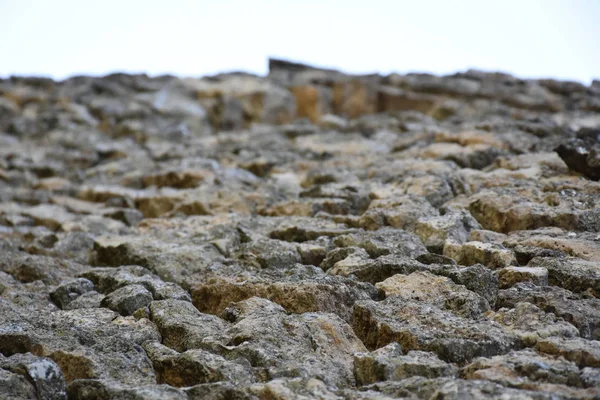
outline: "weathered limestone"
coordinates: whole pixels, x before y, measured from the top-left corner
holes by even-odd
[[[272,58],[267,77],[235,72],[200,78],[115,74],[102,77],[75,76],[60,82],[35,77],[0,78],[0,399],[232,399],[243,400],[276,399],[595,399],[599,397],[600,283],[600,184],[598,177],[600,86],[552,80],[524,80],[504,74],[471,70],[446,76],[426,74],[355,75]]]

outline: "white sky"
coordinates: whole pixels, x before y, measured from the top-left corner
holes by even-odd
[[[268,55],[359,73],[419,72],[450,73],[471,68],[508,72],[523,77],[550,77],[590,82],[593,78],[600,79],[600,0],[338,0],[162,0],[0,0],[0,76],[17,75],[44,75],[59,79],[76,74],[104,74],[116,71],[143,72],[153,75],[167,73],[183,76],[198,76],[232,70],[241,70],[262,74],[266,73]]]

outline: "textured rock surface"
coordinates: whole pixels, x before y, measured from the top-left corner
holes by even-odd
[[[460,363],[468,361],[474,357],[500,354],[517,345],[516,337],[506,332],[498,325],[474,321],[459,316],[423,301],[406,301],[399,297],[390,297],[381,302],[365,301],[358,302],[355,306],[354,328],[358,336],[369,349],[376,349],[393,342],[399,342],[405,350],[415,350],[432,351],[443,360]]]
[[[503,289],[511,287],[520,282],[530,282],[538,286],[544,286],[548,285],[548,269],[541,267],[535,267],[507,267],[498,271],[499,287]]]
[[[444,77],[426,74],[354,75],[271,59],[266,78],[236,72],[201,78],[115,74],[103,77],[74,77],[61,82],[38,78],[0,78],[0,399],[385,399],[390,398],[431,399],[591,399],[600,397],[600,275],[599,90],[573,82],[519,79],[505,74],[471,70]]]
[[[370,353],[359,353],[355,355],[354,363],[355,367],[355,375],[357,379],[357,384],[366,385],[381,381],[399,381],[414,376],[422,376],[430,378],[434,378],[442,376],[456,376],[458,372],[458,368],[454,365],[446,363],[441,360],[433,353],[413,350],[404,355],[402,354],[401,347],[398,343],[393,343]]]
[[[565,337],[570,338],[579,336],[579,330],[571,324],[558,317],[553,313],[546,313],[536,306],[527,302],[521,302],[515,304],[514,308],[501,308],[494,312],[487,312],[485,317],[500,324],[506,330],[518,336],[524,345],[529,346],[535,345],[539,339],[549,337]]]
[[[17,354],[7,358],[0,358],[0,367],[4,372],[12,373],[24,378],[27,383],[27,386],[31,385],[36,395],[31,398],[48,399],[66,399],[67,395],[65,378],[59,366],[54,362],[47,358],[35,356],[29,353]],[[7,388],[1,393],[8,394],[12,393],[12,389]],[[17,397],[20,394],[16,393]]]

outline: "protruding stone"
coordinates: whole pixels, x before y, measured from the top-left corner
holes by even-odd
[[[27,381],[31,383],[38,399],[51,399],[56,400],[67,399],[67,394],[65,378],[60,368],[55,362],[48,358],[35,356],[29,353],[24,354],[16,354],[7,358],[0,357],[0,371],[5,370],[23,376]],[[8,390],[2,392],[3,395],[7,395],[7,398],[18,398],[18,393],[10,392],[14,389],[4,388]]]
[[[589,367],[600,368],[600,341],[588,340],[581,338],[575,338],[571,339],[554,337],[550,337],[538,341],[536,345],[536,350],[556,356],[561,356],[577,364],[580,368]]]
[[[444,362],[437,357],[434,353],[414,350],[403,356],[399,343],[392,343],[370,353],[359,353],[354,356],[354,373],[357,379],[357,385],[366,385],[380,381],[401,380],[414,376],[421,376],[429,378],[434,378],[444,376],[455,376],[459,369],[454,365]]]
[[[132,285],[125,286],[112,292],[103,299],[102,304],[104,306],[118,312],[122,315],[131,315],[137,309],[147,306],[153,299],[152,294],[141,285],[134,284]]]
[[[504,248],[500,245],[496,245],[491,243],[473,242],[469,242],[461,244],[450,241],[446,241],[444,248],[444,255],[457,261],[458,264],[467,266],[479,263],[487,266],[493,269],[497,269],[507,267],[512,265],[516,265],[516,259],[513,251]]]
[[[590,138],[581,139],[577,138],[568,140],[560,144],[555,150],[558,154],[565,162],[571,170],[581,173],[588,178],[596,181],[600,180],[600,141],[596,141]]]
[[[600,299],[600,263],[572,258],[559,259],[544,257],[536,257],[529,262],[528,266],[532,268],[546,269],[548,272],[548,280],[550,284],[561,287],[579,293],[588,291]]]
[[[544,311],[551,313],[566,320],[577,328],[583,338],[592,339],[600,339],[600,299],[583,297],[564,289],[552,286],[539,287],[529,283],[519,283],[508,289],[500,290],[496,306],[501,307],[514,308],[517,303],[524,302],[532,303]]]
[[[548,271],[546,268],[538,267],[506,267],[498,270],[499,286],[502,289],[509,288],[520,282],[529,282],[539,286],[544,286],[548,285]]]
[[[451,279],[441,276],[437,276],[425,271],[420,271],[405,275],[397,274],[375,285],[385,293],[386,298],[393,297],[397,297],[406,301],[423,301],[449,311],[463,317],[470,318],[477,318],[490,309],[488,302],[483,298],[475,293],[470,291],[463,286],[455,284]]]
[[[179,353],[158,343],[145,343],[144,348],[153,363],[158,383],[162,383],[177,387],[185,387],[205,383],[223,381],[229,381],[241,385],[250,383],[254,380],[250,363],[246,360],[229,361],[220,356],[201,349],[194,349]]]
[[[461,370],[461,377],[472,380],[488,380],[505,386],[530,390],[568,398],[592,398],[600,395],[600,388],[587,385],[584,377],[575,363],[568,361],[561,357],[557,358],[537,353],[531,350],[514,351],[505,355],[478,359]]]
[[[59,307],[63,309],[80,296],[94,289],[94,285],[90,280],[83,278],[78,278],[66,282],[58,286],[51,294],[52,299]]]
[[[557,337],[574,338],[579,336],[579,331],[576,327],[560,318],[550,312],[545,312],[533,304],[526,302],[519,302],[512,308],[502,308],[497,311],[490,311],[485,315],[487,319],[492,320],[499,324],[507,331],[517,335],[526,346],[534,346],[538,340],[550,337]]]
[[[178,352],[183,352],[189,349],[200,348],[203,340],[206,337],[221,335],[226,329],[228,325],[227,322],[213,315],[201,314],[190,302],[170,299],[168,300],[153,301],[149,306],[150,312],[150,319],[157,327],[162,337],[162,343]]]
[[[453,242],[463,243],[469,240],[470,231],[479,227],[477,221],[467,212],[460,212],[456,213],[450,213],[437,217],[432,217],[420,219],[417,223],[415,228],[415,232],[421,239],[428,249],[437,253],[442,253],[444,248],[444,244],[449,240]]]
[[[142,398],[146,399],[183,400],[188,400],[188,397],[184,391],[167,385],[147,384],[149,385],[131,385],[123,384],[113,380],[83,379],[79,379],[68,384],[68,394],[70,399],[83,400],[94,400],[98,399],[117,400],[136,400]]]
[[[500,327],[470,320],[460,317],[424,302],[406,301],[398,297],[391,297],[381,302],[361,301],[356,303],[353,322],[354,330],[369,349],[376,349],[393,342],[399,342],[403,350],[418,350],[435,352],[442,360],[452,362],[464,362],[479,356],[490,356],[506,352],[515,345],[515,337],[507,333]]]

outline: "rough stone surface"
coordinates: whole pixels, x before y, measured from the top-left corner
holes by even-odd
[[[541,287],[526,283],[519,283],[511,288],[499,291],[496,307],[514,308],[519,302],[527,302],[535,305],[544,311],[563,319],[573,325],[579,330],[581,337],[589,339],[600,339],[600,300],[594,297],[582,296],[561,288],[551,286]]]
[[[260,375],[265,374],[270,377],[301,377],[314,376],[326,383],[343,387],[354,384],[352,369],[353,354],[366,350],[365,346],[356,336],[349,325],[333,314],[308,313],[287,315],[283,308],[267,300],[254,297],[238,303],[225,311],[225,317],[235,325],[226,331],[227,343],[234,348],[222,350],[229,357],[236,358],[240,357],[247,358]]]
[[[83,278],[78,278],[59,285],[50,295],[54,303],[59,307],[63,309],[83,294],[90,292],[94,289],[94,284],[90,280]]]
[[[17,374],[25,378],[26,382],[32,386],[35,393],[35,398],[42,399],[67,399],[67,394],[65,378],[59,366],[54,362],[47,358],[35,356],[29,353],[23,354],[15,354],[7,358],[0,358],[0,367],[3,371]],[[7,388],[1,393],[8,398],[13,396],[18,397],[20,396],[18,388],[15,392],[14,388]]]
[[[598,234],[591,232],[578,232],[570,231],[558,228],[540,228],[533,230],[528,230],[511,232],[503,241],[504,245],[513,249],[517,255],[518,259],[521,258],[520,265],[526,265],[533,257],[542,257],[561,258],[569,256],[579,258],[590,261],[600,261],[600,242],[597,238]]]
[[[415,231],[430,251],[438,253],[442,253],[444,249],[444,245],[447,240],[459,243],[467,242],[472,231],[480,227],[478,222],[466,211],[448,213],[438,217],[431,217],[418,220]]]
[[[600,320],[600,182],[598,178],[599,86],[545,79],[531,80],[474,70],[443,76],[427,74],[353,75],[272,58],[267,77],[233,72],[202,78],[116,74],[100,77],[77,76],[61,81],[31,77],[0,78],[0,398],[147,399],[481,399],[598,399]]]
[[[576,258],[556,259],[544,257],[536,257],[527,264],[533,268],[545,268],[548,272],[548,280],[550,284],[570,290],[577,293],[585,292],[589,292],[600,299],[600,262],[587,261]]]
[[[462,244],[456,243],[451,241],[447,241],[443,248],[444,255],[453,259],[460,265],[471,265],[480,263],[493,269],[508,267],[516,264],[516,258],[512,250],[505,249],[500,245],[489,243],[485,243],[473,241]]]
[[[507,267],[500,270],[498,272],[499,287],[503,289],[511,287],[520,282],[529,282],[539,286],[544,286],[548,285],[548,269],[541,267],[536,267],[532,266],[530,267]]]
[[[600,140],[590,137],[584,138],[577,138],[565,141],[558,146],[555,150],[558,154],[572,170],[581,173],[588,178],[596,181],[600,180]]]
[[[384,292],[386,298],[393,297],[397,297],[405,301],[422,301],[447,310],[461,316],[469,318],[477,318],[490,309],[488,302],[482,297],[475,293],[470,291],[463,286],[455,284],[451,279],[445,277],[437,276],[428,272],[415,272],[409,275],[395,275],[375,285]]]
[[[113,379],[132,384],[154,383],[155,377],[150,361],[140,346],[146,340],[158,340],[159,335],[155,327],[146,320],[121,319],[115,312],[104,308],[57,311],[50,313],[39,313],[38,318],[31,318],[16,306],[4,299],[0,299],[0,321],[2,328],[0,332],[0,352],[6,356],[29,352],[39,356],[48,357],[58,365],[67,382],[79,379]]]
[[[36,392],[34,386],[22,375],[8,371],[4,369],[0,369],[0,389],[6,399],[16,399],[21,400],[36,399]]]
[[[292,264],[285,267],[251,270],[239,268],[233,268],[209,279],[191,287],[192,299],[194,304],[200,311],[212,314],[219,315],[232,303],[256,296],[271,300],[281,305],[289,312],[299,313],[310,312],[328,312],[337,314],[342,318],[350,322],[353,312],[352,308],[355,301],[380,297],[377,289],[368,283],[363,283],[339,276],[328,276],[320,268]]]
[[[193,349],[180,353],[158,343],[149,343],[143,346],[152,361],[157,375],[157,382],[177,387],[185,387],[205,383],[224,381],[229,381],[238,385],[252,383],[252,374],[250,362],[241,362],[229,361],[220,356],[201,349]]]
[[[366,385],[381,381],[399,381],[414,376],[421,376],[429,378],[434,378],[442,376],[455,376],[458,372],[458,368],[454,365],[446,363],[439,359],[434,353],[414,350],[410,351],[404,356],[398,343],[392,343],[373,352],[369,353],[357,353],[354,358],[354,372],[358,385]]]
[[[487,380],[511,387],[532,390],[560,396],[566,398],[593,398],[600,395],[600,388],[588,384],[582,370],[574,363],[563,358],[556,359],[548,356],[539,354],[531,350],[511,352],[505,355],[484,359],[478,359],[461,370],[461,376],[467,379]]]
[[[502,308],[494,312],[493,311],[487,312],[485,317],[498,323],[506,330],[518,336],[524,345],[529,346],[535,345],[540,338],[555,337],[565,337],[570,338],[579,336],[579,331],[576,327],[551,313],[547,313],[531,303],[523,302],[515,304],[514,308]]]
[[[479,356],[490,356],[508,351],[512,347],[516,345],[516,338],[502,329],[499,325],[491,324],[484,324],[461,317],[424,302],[406,301],[398,297],[391,297],[381,302],[361,301],[356,303],[354,317],[354,328],[357,334],[369,349],[376,349],[393,342],[399,342],[405,350],[415,350],[432,351],[445,361],[454,362],[464,362]]]
[[[184,400],[189,399],[185,392],[167,385],[159,385],[155,384],[149,385],[128,385],[115,381],[107,380],[79,379],[68,384],[68,392],[69,398],[81,400],[99,400],[103,399],[116,400],[136,400],[140,399],[157,400],[163,399],[168,400]]]
[[[581,338],[567,339],[563,338],[551,337],[539,341],[536,345],[536,349],[541,352],[557,356],[561,356],[576,363],[579,367],[591,367],[600,368],[600,341],[591,341]]]
[[[137,309],[147,306],[152,300],[152,294],[142,286],[133,284],[135,285],[129,285],[116,290],[108,295],[102,300],[101,305],[119,313],[122,315],[131,315]]]

